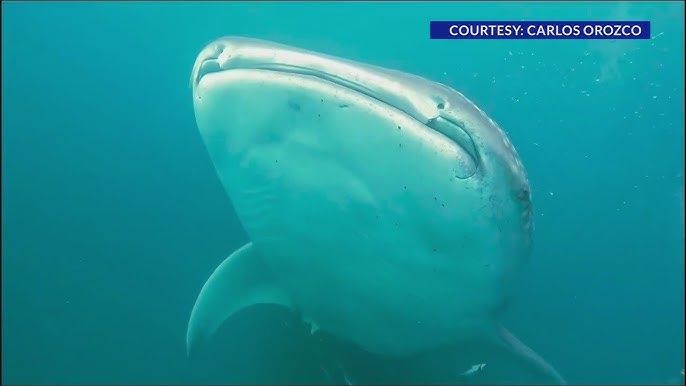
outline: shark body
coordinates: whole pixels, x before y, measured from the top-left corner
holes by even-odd
[[[191,78],[197,125],[217,173],[251,241],[223,261],[203,286],[191,315],[186,339],[189,351],[205,342],[227,318],[246,306],[262,303],[280,304],[295,310],[309,326],[384,358],[404,358],[449,346],[461,351],[484,346],[500,352],[526,374],[528,382],[565,383],[556,370],[503,327],[499,320],[511,297],[513,285],[531,254],[533,228],[530,186],[520,159],[504,131],[471,101],[454,89],[418,76],[265,41],[228,36],[211,43],[198,55]]]

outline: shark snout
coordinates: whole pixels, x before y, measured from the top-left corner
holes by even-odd
[[[195,87],[203,76],[209,73],[221,71],[222,70],[221,61],[226,60],[228,55],[230,57],[231,53],[227,43],[220,40],[215,42],[214,42],[205,47],[197,57],[194,65],[191,77],[191,86]]]

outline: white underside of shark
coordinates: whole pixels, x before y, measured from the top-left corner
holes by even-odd
[[[530,255],[532,230],[529,186],[521,162],[502,129],[459,92],[420,77],[259,40],[230,37],[211,43],[199,56],[193,71],[192,86],[197,124],[218,175],[251,241],[228,257],[204,284],[191,314],[187,335],[189,350],[205,342],[233,314],[249,305],[265,303],[280,304],[295,310],[311,326],[380,356],[405,357],[446,346],[461,347],[461,342],[475,342],[502,351],[531,376],[531,382],[564,383],[554,368],[500,326],[500,317],[510,297],[513,284]],[[483,370],[498,371],[491,363]],[[505,374],[499,381],[510,382]]]

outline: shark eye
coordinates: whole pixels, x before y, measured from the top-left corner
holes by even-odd
[[[437,108],[440,110],[444,109],[445,107],[444,103],[440,102],[437,104]]]
[[[522,189],[517,195],[518,200],[525,202],[529,202],[530,200],[530,194],[529,190],[525,188],[526,189]]]

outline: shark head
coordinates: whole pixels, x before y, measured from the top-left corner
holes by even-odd
[[[221,280],[209,280],[199,298],[189,328],[189,346],[245,304],[265,302],[265,285],[278,292],[278,302],[296,309],[310,324],[377,354],[406,355],[472,337],[495,323],[511,295],[513,282],[529,256],[532,243],[531,189],[519,157],[504,131],[471,101],[454,89],[418,76],[256,39],[226,36],[206,46],[197,58],[190,78],[198,128],[220,179],[251,242],[252,261],[260,261],[253,285],[229,290],[244,294],[224,303],[222,312],[209,311],[218,301],[202,301],[210,288]],[[230,257],[218,271],[236,271]]]

